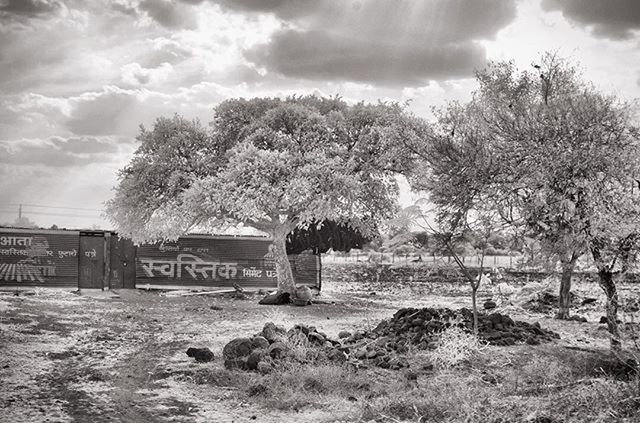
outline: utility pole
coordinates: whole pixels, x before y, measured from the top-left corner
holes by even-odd
[[[19,204],[18,217],[18,221],[21,221],[22,217],[22,204]]]

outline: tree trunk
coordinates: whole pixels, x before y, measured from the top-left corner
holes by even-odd
[[[569,261],[561,261],[562,269],[560,289],[558,303],[559,309],[556,318],[565,320],[569,318],[571,303],[570,295],[572,274],[574,270],[577,257],[573,256]]]
[[[278,292],[288,292],[293,300],[295,297],[296,287],[291,268],[286,251],[286,237],[288,233],[288,226],[284,225],[274,229],[271,234],[273,238],[272,247],[272,251],[276,269],[278,285]]]
[[[611,350],[615,352],[620,352],[621,348],[621,344],[620,335],[617,322],[618,302],[618,295],[616,286],[613,277],[613,273],[607,269],[603,268],[599,268],[598,272],[599,276],[599,284],[604,291],[607,299],[606,305],[607,325],[611,337],[610,344]]]
[[[477,289],[476,287],[472,287],[472,300],[473,322],[473,330],[474,336],[476,336],[477,337],[479,332],[478,327],[478,321],[477,300]]]

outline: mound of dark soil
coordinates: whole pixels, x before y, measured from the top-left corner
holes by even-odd
[[[523,308],[531,312],[546,314],[550,314],[554,312],[558,309],[558,295],[545,291],[544,292],[540,292],[533,298],[521,305]],[[580,305],[580,301],[575,294],[571,291],[570,296],[572,306],[575,307]]]
[[[404,308],[397,311],[391,319],[381,321],[374,330],[369,332],[357,331],[353,333],[341,332],[339,341],[332,339],[312,326],[298,324],[287,330],[270,322],[265,325],[262,331],[250,338],[236,338],[224,346],[223,355],[227,369],[256,370],[262,372],[269,372],[280,362],[285,361],[312,362],[329,361],[349,364],[356,368],[375,366],[396,370],[410,366],[405,356],[409,348],[432,349],[436,347],[441,332],[450,327],[456,326],[471,331],[473,318],[471,311],[465,308],[455,311],[444,308],[439,309],[431,308]],[[558,334],[541,328],[538,323],[531,324],[512,320],[509,316],[498,313],[479,314],[479,336],[489,344],[505,346],[518,343],[537,344],[559,338]],[[305,355],[300,357],[300,347],[304,347]]]
[[[471,331],[473,326],[473,315],[471,310],[465,308],[455,311],[444,308],[437,309],[431,308],[415,309],[411,307],[398,310],[391,319],[380,322],[373,332],[375,336],[383,336],[392,337],[396,346],[405,347],[409,345],[413,345],[423,349],[436,348],[439,333],[450,327],[456,326]],[[508,316],[498,313],[487,314],[479,313],[478,318],[478,327],[480,337],[492,345],[512,345],[519,343],[537,344],[559,338],[558,334],[541,328],[539,323],[530,324],[525,322],[515,321]]]

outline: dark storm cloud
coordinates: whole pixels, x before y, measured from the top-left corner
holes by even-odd
[[[286,76],[299,78],[365,82],[404,86],[421,84],[431,79],[461,78],[471,76],[474,69],[485,64],[485,51],[477,41],[485,39],[493,39],[498,31],[514,20],[516,12],[515,0],[475,0],[471,2],[463,0],[378,0],[366,1],[330,0],[321,1],[271,0],[267,1],[249,0],[216,0],[221,6],[236,11],[273,14],[284,21],[283,28],[275,33],[267,43],[256,46],[245,52],[247,59],[259,66]]]
[[[137,101],[134,96],[124,91],[114,90],[110,90],[82,100],[79,104],[73,111],[71,116],[65,124],[74,134],[83,135],[104,135],[113,134],[118,131],[117,123],[122,115],[129,113]]]
[[[194,28],[196,24],[195,16],[189,6],[169,0],[143,0],[139,5],[140,10],[144,11],[154,20],[161,25],[168,28]]]
[[[325,0],[211,0],[216,3],[230,10],[241,12],[256,13],[272,13],[284,19],[289,19],[302,16],[314,14],[318,9],[322,8],[332,1]],[[352,3],[358,7],[361,3],[359,0]],[[348,0],[342,2],[348,4]]]
[[[271,43],[248,54],[249,58],[272,70],[287,76],[321,80],[325,79],[390,84],[419,85],[426,79],[453,79],[468,76],[473,69],[485,64],[485,53],[483,48],[477,44],[469,42],[458,44],[437,45],[419,44],[404,45],[398,43],[381,41],[374,46],[366,40],[356,40],[319,32],[285,31],[274,37]]]
[[[31,0],[0,0],[0,18],[17,18],[15,17],[27,18],[42,17],[50,14],[56,12],[60,5],[57,1]]]
[[[0,163],[15,165],[43,165],[49,167],[70,167],[86,165],[92,163],[109,161],[118,148],[116,141],[112,139],[101,139],[93,137],[71,138],[52,137],[46,140],[28,140],[9,143],[0,143]]]
[[[110,5],[112,9],[125,15],[135,17],[139,14],[138,13],[135,7],[130,6],[126,4],[116,3],[114,3]]]
[[[633,31],[640,31],[640,0],[611,0],[607,1],[597,0],[543,0],[542,7],[548,11],[560,11],[565,18],[582,26],[591,28],[594,35],[611,39],[628,39],[634,36]]]

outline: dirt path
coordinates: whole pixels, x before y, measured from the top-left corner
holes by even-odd
[[[9,422],[185,422],[226,420],[245,421],[280,421],[285,418],[276,411],[266,412],[244,402],[232,386],[193,383],[193,375],[205,368],[213,374],[223,371],[219,358],[212,363],[196,364],[184,353],[189,346],[207,346],[218,356],[225,343],[235,337],[258,332],[267,320],[290,326],[298,322],[314,322],[325,331],[335,336],[339,330],[370,326],[380,319],[391,314],[394,310],[362,299],[330,300],[321,306],[299,308],[293,307],[259,306],[255,298],[245,300],[200,296],[171,298],[151,292],[121,291],[118,298],[81,296],[62,290],[41,290],[30,296],[15,296],[13,292],[0,292],[0,420]]]
[[[0,422],[254,422],[331,421],[331,406],[297,412],[263,408],[252,402],[224,368],[220,356],[223,346],[232,338],[257,333],[268,320],[287,327],[300,322],[311,324],[333,337],[341,330],[372,329],[382,318],[388,318],[400,307],[445,306],[455,308],[469,305],[465,295],[436,295],[430,287],[429,292],[395,291],[390,287],[341,285],[341,289],[326,289],[321,297],[324,303],[308,307],[278,306],[259,306],[255,297],[244,300],[217,296],[168,297],[155,292],[119,291],[119,298],[111,298],[107,295],[81,296],[62,290],[36,290],[33,296],[15,296],[13,292],[0,292]],[[523,320],[540,321],[542,325],[561,332],[565,344],[580,344],[581,339],[589,340],[589,346],[606,345],[607,337],[597,324],[557,323],[545,316],[528,314],[514,309],[507,312]],[[212,363],[198,364],[184,354],[190,346],[210,348],[217,357]]]

